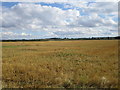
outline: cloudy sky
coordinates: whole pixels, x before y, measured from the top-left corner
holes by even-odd
[[[71,38],[79,38],[86,37],[113,36],[118,36],[118,3],[116,2],[82,2],[80,3],[76,2],[72,3],[68,2],[56,2],[52,3],[48,2],[31,3],[11,2],[4,2],[1,4],[0,13],[0,21],[2,21],[2,25],[0,26],[2,29],[1,34],[2,32],[2,39],[29,39],[48,38],[66,38],[64,37]]]

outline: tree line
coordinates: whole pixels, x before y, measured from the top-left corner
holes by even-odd
[[[22,41],[53,41],[57,40],[55,41],[66,40],[111,40],[120,39],[120,36],[116,36],[118,37],[97,37],[83,38],[53,38],[39,39],[21,39],[7,40],[0,40],[3,42],[10,42],[13,41],[11,42]]]

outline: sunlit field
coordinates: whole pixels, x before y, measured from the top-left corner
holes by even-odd
[[[73,40],[75,41],[69,40],[71,41],[44,41],[22,42],[3,42],[2,49],[2,87],[5,88],[117,88],[118,86],[118,40]]]

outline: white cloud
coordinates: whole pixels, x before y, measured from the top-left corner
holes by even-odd
[[[3,26],[4,28],[9,27],[19,27],[19,26],[27,28],[29,27],[35,29],[33,28],[38,28],[40,24],[41,26],[48,25],[66,25],[70,23],[67,22],[67,18],[68,19],[74,20],[78,15],[79,17],[79,12],[76,10],[70,10],[64,11],[60,9],[55,7],[45,6],[38,5],[32,4],[19,4],[12,7],[13,8],[3,11]]]
[[[113,20],[113,17],[110,17],[109,14],[113,14],[116,15],[115,17],[117,17],[115,9],[111,8],[113,6],[115,7],[116,4],[112,4],[108,5],[103,3],[97,4],[95,3],[88,7],[84,5],[87,5],[85,4],[81,4],[79,7],[79,4],[74,4],[74,6],[72,6],[77,8],[75,9],[61,10],[63,9],[59,8],[50,6],[43,6],[36,4],[30,4],[20,3],[10,8],[3,7],[2,14],[2,18],[0,18],[0,19],[2,22],[3,38],[32,38],[59,37],[81,37],[96,36],[96,35],[100,36],[105,35],[105,34],[108,30],[109,34],[110,35],[114,35],[117,33],[112,31],[113,30],[115,31],[116,28],[114,27],[117,27],[117,21]],[[81,12],[80,7],[84,13],[88,15],[82,15],[83,12]],[[108,17],[102,17],[99,15],[106,16]],[[99,29],[103,29],[104,27],[104,31]],[[28,34],[28,32],[31,33],[33,34]],[[69,7],[68,5],[66,8]],[[110,27],[108,28],[105,27]]]
[[[28,39],[30,35],[31,37],[31,34],[24,33],[20,33],[8,32],[2,32],[2,39],[24,39],[22,38]]]

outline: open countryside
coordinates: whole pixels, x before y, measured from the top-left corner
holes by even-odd
[[[26,42],[28,41],[10,42],[2,42],[2,87],[5,88],[117,88],[118,86],[118,40],[72,40],[66,41],[62,40],[64,41],[32,41]]]

